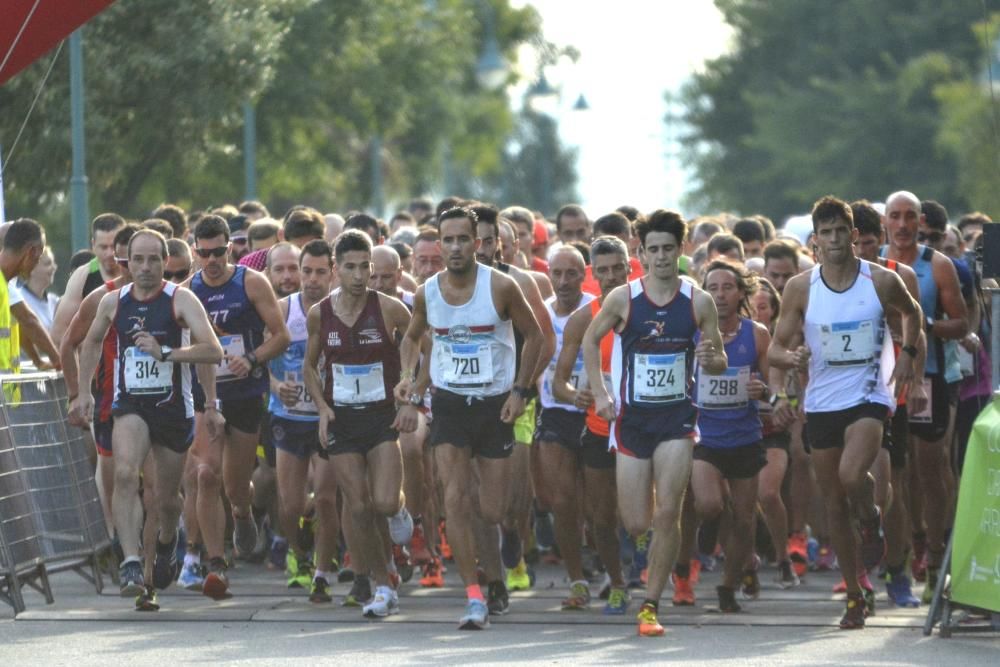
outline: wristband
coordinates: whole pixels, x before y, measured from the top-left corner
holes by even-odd
[[[206,411],[209,410],[221,411],[221,399],[214,399],[214,401],[210,401],[206,400],[204,407]]]
[[[905,352],[911,356],[912,358],[916,358],[918,354],[917,348],[913,345],[905,345],[901,347],[901,351]]]

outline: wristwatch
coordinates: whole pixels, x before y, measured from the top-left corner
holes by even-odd
[[[420,407],[423,403],[423,396],[419,394],[415,393],[411,393],[408,400],[409,404],[415,407]]]
[[[248,360],[252,367],[256,368],[259,364],[257,357],[254,351],[250,350],[252,351],[247,352],[245,356],[247,360]]]
[[[173,352],[173,348],[169,346],[165,345],[161,345],[160,349],[161,359],[163,361],[167,361],[172,353]]]
[[[214,399],[214,401],[210,401],[206,400],[205,403],[205,410],[211,409],[217,411],[221,411],[221,399]]]
[[[917,348],[913,345],[905,345],[901,347],[901,351],[905,352],[911,356],[912,358],[916,358],[918,354]]]
[[[530,389],[520,387],[516,385],[512,387],[512,392],[516,394],[524,400],[528,400],[531,398]]]

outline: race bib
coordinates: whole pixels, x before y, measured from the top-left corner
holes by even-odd
[[[964,346],[958,344],[956,346],[958,359],[960,366],[961,373],[963,377],[972,377],[975,373],[975,362],[973,354],[966,350]]]
[[[385,401],[386,395],[382,361],[373,364],[359,365],[349,365],[333,364],[333,397],[335,405],[357,405]]]
[[[216,371],[216,378],[217,382],[225,382],[239,379],[228,367],[229,358],[245,356],[246,352],[242,335],[224,335],[219,337],[219,341],[223,348],[223,359],[218,365]]]
[[[873,321],[841,322],[821,326],[821,346],[822,358],[827,367],[866,365],[872,360],[875,350],[875,333]]]
[[[582,358],[578,358],[575,363],[568,383],[577,391],[588,387],[588,380],[584,364]]]
[[[159,361],[150,355],[135,347],[130,347],[125,350],[124,369],[124,375],[126,390],[132,395],[155,394],[165,394],[171,389],[173,373],[173,363],[168,361]]]
[[[750,366],[727,368],[725,372],[719,375],[710,375],[699,370],[698,375],[698,406],[708,409],[720,409],[743,408],[748,405],[748,384],[750,377]]]
[[[932,423],[933,419],[933,403],[932,382],[931,378],[924,377],[921,381],[922,386],[927,399],[926,407],[921,411],[917,413],[910,412],[908,416],[908,421],[912,423]]]
[[[489,344],[470,343],[468,344],[443,344],[442,354],[438,356],[440,375],[446,387],[463,388],[488,387],[493,381],[492,353]]]
[[[318,416],[318,410],[313,398],[309,393],[304,385],[302,373],[297,371],[286,371],[285,376],[285,382],[293,386],[296,394],[296,402],[294,406],[286,408],[288,413],[292,415],[305,416]]]
[[[636,354],[634,358],[634,370],[632,402],[667,403],[682,400],[686,397],[686,356],[684,352],[676,354],[648,355]]]

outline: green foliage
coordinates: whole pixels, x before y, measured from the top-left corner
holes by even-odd
[[[710,62],[684,91],[691,134],[684,140],[687,155],[694,165],[701,184],[689,203],[704,209],[725,209],[764,213],[777,219],[806,210],[816,198],[831,192],[843,197],[881,199],[894,189],[907,188],[924,197],[937,199],[959,212],[978,205],[977,189],[963,182],[960,153],[941,137],[958,96],[941,93],[957,83],[972,81],[983,65],[984,41],[971,28],[983,15],[979,0],[940,3],[930,0],[887,0],[877,3],[849,0],[832,3],[806,3],[795,0],[717,0],[717,4],[735,33],[734,51]]]

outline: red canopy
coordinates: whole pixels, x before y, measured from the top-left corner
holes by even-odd
[[[115,0],[2,0],[0,25],[0,86],[47,52],[77,28],[111,4]]]

